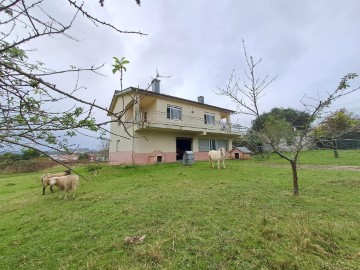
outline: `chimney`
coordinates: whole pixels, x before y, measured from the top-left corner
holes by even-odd
[[[160,80],[156,79],[153,79],[152,82],[152,91],[156,93],[160,93]]]
[[[204,96],[199,96],[198,99],[198,103],[204,104]]]

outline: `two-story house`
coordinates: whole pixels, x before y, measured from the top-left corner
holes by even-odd
[[[198,97],[198,101],[193,101],[160,93],[160,81],[154,79],[151,91],[131,87],[121,91],[115,91],[109,111],[116,114],[122,112],[122,123],[112,122],[111,127],[111,133],[109,155],[109,163],[114,165],[119,164],[148,164],[160,162],[173,162],[183,159],[184,151],[193,151],[195,160],[208,160],[208,151],[224,147],[228,150],[232,150],[232,140],[239,136],[239,132],[233,130],[230,120],[230,115],[235,111],[206,104],[203,96]]]

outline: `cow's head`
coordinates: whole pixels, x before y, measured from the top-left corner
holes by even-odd
[[[225,148],[220,148],[219,151],[222,157],[226,157],[226,152]]]

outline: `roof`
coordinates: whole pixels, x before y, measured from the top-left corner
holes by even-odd
[[[162,156],[166,156],[165,155],[162,151],[158,150],[156,150],[149,155],[152,157],[153,157],[159,154],[159,152]]]
[[[235,147],[241,152],[247,154],[251,154],[252,153],[248,148],[244,147]]]
[[[109,108],[109,112],[113,110],[116,102],[117,97],[125,94],[129,94],[133,92],[139,93],[139,94],[152,96],[163,97],[178,100],[180,101],[198,105],[201,105],[208,108],[212,108],[218,110],[231,114],[235,113],[235,111],[224,108],[219,107],[207,104],[200,103],[196,101],[181,98],[165,94],[155,92],[138,88],[130,87],[122,91],[116,90],[115,91]]]

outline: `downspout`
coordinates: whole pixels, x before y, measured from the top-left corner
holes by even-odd
[[[135,138],[134,133],[134,125],[133,123],[132,130],[132,137],[133,135],[132,142],[132,165],[135,166],[134,151],[134,142]]]
[[[135,133],[134,135],[135,129],[135,124],[137,124],[138,119],[137,119],[139,112],[139,103],[136,103],[132,106],[134,106],[133,115],[132,135],[132,155],[131,153],[132,159],[132,164],[134,167],[135,163],[134,153],[134,149],[135,141],[134,143],[135,137]],[[135,100],[136,98],[136,93],[134,96]]]

